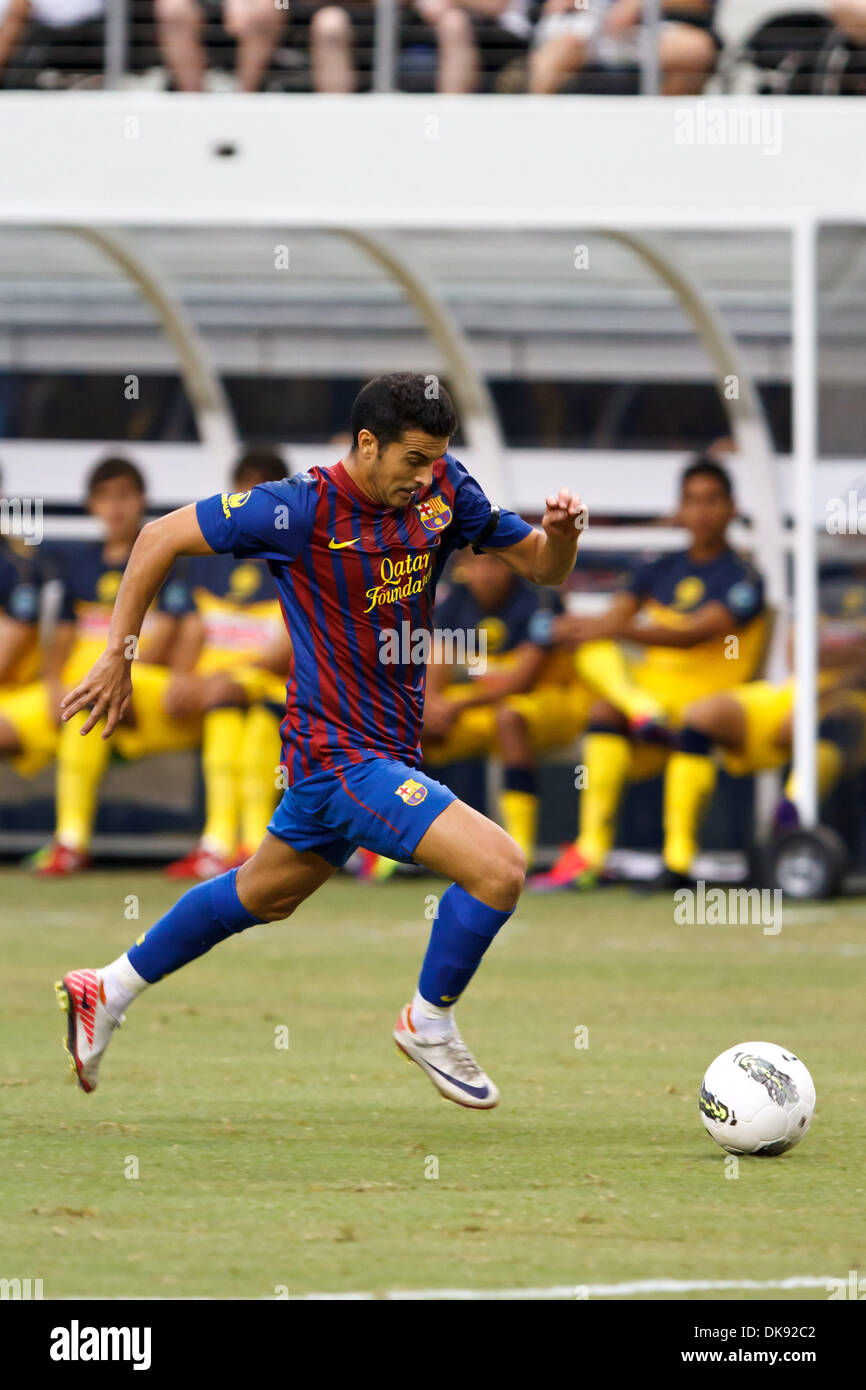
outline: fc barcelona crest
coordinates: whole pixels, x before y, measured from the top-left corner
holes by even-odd
[[[438,494],[433,497],[415,505],[422,524],[427,531],[435,533],[444,530],[452,520],[452,510],[445,502],[442,495]]]
[[[398,787],[395,794],[401,797],[406,804],[412,806],[420,804],[427,796],[428,788],[414,778],[409,778]]]

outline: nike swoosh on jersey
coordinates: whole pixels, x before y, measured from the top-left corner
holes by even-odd
[[[351,540],[340,542],[336,541],[336,539],[332,537],[329,541],[329,548],[335,550],[356,544],[361,538],[352,538]]]

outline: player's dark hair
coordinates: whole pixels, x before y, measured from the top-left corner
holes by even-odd
[[[265,445],[257,445],[247,448],[234,465],[231,476],[232,483],[236,488],[245,477],[255,475],[258,484],[273,481],[279,481],[287,477],[289,470],[286,463],[277,450]]]
[[[104,459],[93,468],[87,478],[86,493],[88,499],[102,485],[120,478],[128,480],[143,497],[146,491],[145,479],[140,469],[130,460],[122,456],[111,456]]]
[[[393,373],[380,376],[367,383],[354,400],[351,413],[352,445],[357,448],[360,429],[367,429],[375,436],[381,449],[397,441],[410,429],[420,430],[433,437],[451,437],[457,428],[457,417],[449,394],[436,376],[411,373]]]
[[[729,500],[733,500],[733,484],[729,472],[716,460],[709,455],[699,454],[687,466],[682,473],[680,481],[681,494],[690,480],[695,477],[705,476],[713,478],[721,487],[725,495]]]

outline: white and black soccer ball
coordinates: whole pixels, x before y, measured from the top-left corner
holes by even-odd
[[[801,1141],[809,1128],[816,1104],[815,1088],[807,1068],[795,1054],[774,1044],[763,1042],[747,1042],[724,1051],[710,1065],[701,1084],[699,1107],[704,1127],[712,1138],[729,1153],[771,1156],[782,1154]]]

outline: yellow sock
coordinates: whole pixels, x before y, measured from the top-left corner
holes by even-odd
[[[625,658],[619,645],[612,641],[598,641],[583,644],[575,651],[575,669],[580,678],[598,695],[606,699],[629,718],[659,717],[663,715],[662,707],[655,698],[640,688],[631,678]]]
[[[58,752],[56,783],[56,838],[66,847],[84,852],[89,848],[97,806],[99,788],[111,754],[111,744],[101,738],[103,722],[83,738],[79,732],[90,713],[83,710],[62,726]]]
[[[245,720],[242,742],[240,798],[241,844],[249,851],[254,850],[263,839],[278,796],[277,780],[281,749],[278,717],[264,706],[256,705],[249,710]]]
[[[538,820],[539,800],[534,793],[521,790],[504,789],[500,796],[500,809],[504,828],[522,849],[528,863],[532,863],[535,850]]]
[[[833,788],[840,777],[844,764],[844,754],[839,745],[827,739],[818,739],[816,747],[816,754],[818,789],[819,800],[823,800]],[[796,801],[797,791],[796,776],[792,769],[786,782],[785,795],[790,801]]]
[[[598,869],[602,866],[613,844],[618,806],[631,761],[632,751],[628,739],[618,733],[592,732],[586,736],[584,747],[584,764],[586,771],[586,784],[580,793],[580,828],[576,846],[589,865]]]
[[[234,854],[237,842],[240,758],[246,712],[239,708],[220,708],[207,712],[203,722],[202,758],[205,786],[205,801],[206,813],[202,839],[208,848],[226,858]]]
[[[664,848],[663,857],[665,866],[677,873],[687,874],[698,849],[698,837],[703,812],[715,786],[718,771],[713,759],[706,754],[674,752],[668,761],[664,785]]]

